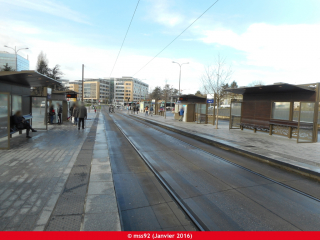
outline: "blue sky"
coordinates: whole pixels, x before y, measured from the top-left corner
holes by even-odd
[[[201,78],[204,66],[213,64],[218,53],[225,58],[235,71],[232,78],[242,86],[254,81],[261,81],[265,83],[281,82],[296,83],[319,82],[320,50],[320,1],[316,0],[299,1],[295,0],[244,0],[240,1],[220,0],[197,22],[157,58],[135,76],[149,83],[152,87],[165,84],[165,80],[174,87],[178,87],[178,65],[171,64],[172,60],[191,63],[183,67],[181,86],[185,93],[192,93],[201,88]],[[31,70],[35,67],[37,55],[42,51],[47,54],[50,65],[60,64],[65,74],[64,79],[76,80],[81,78],[81,63],[85,64],[85,77],[109,77],[114,62],[137,1],[130,0],[106,1],[94,1],[0,0],[0,50],[7,50],[3,45],[22,47],[29,47],[29,50],[20,53],[24,56],[29,55]],[[194,1],[188,0],[141,0],[112,77],[131,76],[136,72],[215,1],[201,0]]]

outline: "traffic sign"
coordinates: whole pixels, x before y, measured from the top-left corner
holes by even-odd
[[[207,99],[207,103],[214,103],[214,99]]]

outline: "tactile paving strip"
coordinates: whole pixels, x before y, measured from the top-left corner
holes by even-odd
[[[92,161],[93,152],[89,153],[86,149],[86,155],[85,159],[81,154],[79,154],[75,163],[71,170],[67,181],[65,185],[64,189],[57,202],[54,210],[51,216],[45,229],[47,231],[79,231],[81,226],[81,217],[84,212],[84,205],[89,181],[91,161]],[[96,131],[96,126],[99,121],[95,121],[91,128],[86,140],[84,144],[90,139],[88,138],[93,139],[92,135],[96,136],[95,135]],[[99,117],[97,114],[97,118]]]
[[[51,217],[51,218],[48,225],[46,229],[46,231],[79,231],[81,224],[81,215],[71,215],[67,216],[55,216]]]

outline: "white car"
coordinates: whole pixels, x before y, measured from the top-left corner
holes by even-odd
[[[40,107],[40,108],[45,107],[45,101],[42,101]]]

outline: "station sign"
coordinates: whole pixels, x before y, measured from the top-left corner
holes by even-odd
[[[77,98],[77,94],[67,94],[66,97],[69,98]]]
[[[207,103],[214,103],[214,99],[207,99]]]

